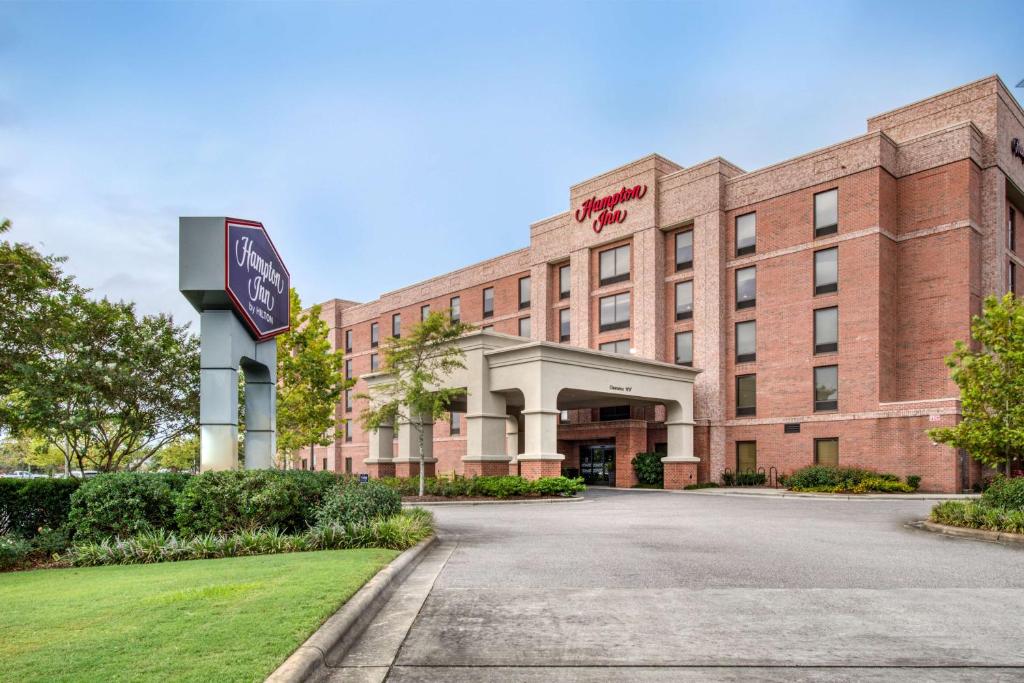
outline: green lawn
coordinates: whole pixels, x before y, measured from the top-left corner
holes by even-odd
[[[147,565],[45,570],[0,574],[0,681],[112,681],[137,680],[260,681],[274,669],[331,614],[381,568],[400,553],[391,550],[361,549],[299,553]]]

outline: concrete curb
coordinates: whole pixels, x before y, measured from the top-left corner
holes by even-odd
[[[926,520],[918,521],[909,525],[927,531],[950,536],[1019,546],[1024,547],[1024,535],[1006,532],[1002,532],[953,526],[936,523]]]
[[[776,493],[762,493],[751,491],[732,491],[709,488],[687,491],[672,491],[688,495],[717,496],[739,496],[769,498],[799,498],[815,500],[858,500],[922,501],[971,500],[980,498],[980,494],[901,494],[897,493],[891,494],[840,494],[792,492],[788,491]]]
[[[537,499],[505,499],[483,500],[453,501],[425,501],[421,502],[409,501],[402,501],[403,508],[422,507],[438,506],[437,507],[460,505],[486,505],[527,504],[564,503],[582,501],[585,499],[582,495],[569,497]]]
[[[290,683],[308,680],[327,664],[328,656],[337,661],[360,635],[390,596],[394,589],[417,565],[427,551],[437,540],[436,534],[398,556],[372,578],[332,615],[272,673],[264,680],[271,683]]]

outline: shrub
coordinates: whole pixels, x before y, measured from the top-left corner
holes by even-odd
[[[5,570],[17,567],[25,562],[31,554],[33,549],[31,543],[24,539],[10,535],[2,535],[0,538],[0,570]]]
[[[338,483],[338,477],[330,472],[252,470],[208,472],[191,477],[176,499],[175,521],[182,536],[189,537],[210,533],[223,534],[263,528],[276,528],[286,532],[302,531],[313,524],[316,509],[322,500]]]
[[[81,480],[75,478],[57,479],[21,479],[0,479],[0,535],[12,534],[25,538],[30,538],[36,534],[40,528],[58,528],[64,525],[67,519],[71,504],[71,497],[81,484]]]
[[[424,494],[444,497],[475,496],[505,498],[517,496],[559,495],[570,496],[586,490],[582,478],[552,477],[544,477],[531,481],[518,476],[481,476],[468,478],[456,475],[449,477],[428,478],[425,482]],[[418,492],[418,479],[389,477],[376,480],[394,490],[403,496],[416,496]]]
[[[857,468],[844,468],[828,466],[810,466],[796,471],[785,478],[786,485],[793,491],[838,493],[849,492],[857,493],[876,492],[911,492],[915,489],[899,480],[895,475]]]
[[[175,507],[174,496],[184,485],[189,475],[148,473],[113,473],[99,475],[84,482],[72,496],[68,525],[76,539],[98,541],[104,538],[133,536],[140,533],[160,529],[173,529]]]
[[[1012,510],[1024,510],[1024,477],[1010,478],[1000,476],[995,478],[982,495],[982,500],[986,505]]]
[[[1024,510],[994,507],[986,504],[984,500],[972,501],[955,501],[943,501],[932,508],[930,519],[934,522],[954,526],[1024,534]]]
[[[766,484],[766,476],[764,472],[735,472],[727,471],[722,474],[723,486],[759,486]]]
[[[911,489],[915,491],[919,489],[922,477],[918,475],[908,475],[906,478],[907,485],[911,487]]]
[[[401,510],[401,497],[399,493],[379,481],[371,481],[366,483],[348,482],[338,485],[330,494],[325,496],[316,510],[315,518],[317,526],[364,524],[373,519],[395,515]]]
[[[662,487],[664,484],[664,466],[661,460],[663,454],[651,452],[645,452],[643,453],[637,453],[631,461],[639,483],[646,485]]]
[[[695,490],[707,488],[715,488],[719,487],[719,484],[712,482],[704,482],[702,483],[696,483],[687,485],[683,487],[683,490]]]
[[[582,478],[570,478],[559,476],[557,477],[542,477],[532,482],[534,491],[539,495],[546,496],[572,496],[585,490],[585,486]]]

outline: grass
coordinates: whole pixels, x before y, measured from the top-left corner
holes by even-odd
[[[271,672],[332,613],[399,552],[385,549],[352,549],[143,565],[31,571],[0,574],[0,661],[3,666],[0,681],[113,681],[140,680],[261,681]]]

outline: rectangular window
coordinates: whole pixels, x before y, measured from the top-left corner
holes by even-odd
[[[559,416],[559,420],[560,424],[568,424],[570,419],[569,411],[564,409],[560,411]]]
[[[521,310],[530,307],[531,299],[531,278],[528,276],[519,279],[519,309]]]
[[[623,406],[619,406],[603,407],[599,409],[599,420],[603,422],[604,421],[625,420],[630,419],[631,415],[630,408],[627,404]]]
[[[401,335],[401,314],[393,314],[392,319],[392,337],[399,338]]]
[[[814,353],[823,353],[836,352],[838,348],[838,307],[832,307],[814,310]]]
[[[756,374],[749,374],[747,375],[741,375],[736,377],[736,416],[752,416],[756,414]]]
[[[693,230],[688,230],[676,234],[675,239],[675,259],[676,271],[693,268]]]
[[[831,248],[814,252],[814,295],[836,292],[838,287],[838,247]]]
[[[350,329],[345,331],[344,336],[344,347],[346,353],[351,353],[352,349],[352,330]]]
[[[756,245],[756,213],[751,212],[737,217],[735,224],[736,256],[754,253]]]
[[[344,375],[346,380],[352,380],[352,360],[347,358],[344,362]]]
[[[326,458],[322,458],[322,470],[325,471],[328,469],[328,459]]]
[[[756,448],[756,442],[752,441],[741,441],[736,443],[736,472],[755,472],[757,467]]]
[[[756,321],[744,321],[735,324],[736,350],[736,363],[751,362],[756,360]]]
[[[838,406],[838,365],[815,367],[813,371],[814,387],[814,411],[820,411],[836,410]]]
[[[836,233],[838,229],[838,189],[831,190],[814,194],[814,236],[818,237]]]
[[[351,420],[346,420],[344,428],[345,442],[350,444],[353,440],[353,424]]]
[[[735,271],[736,305],[737,309],[752,307],[756,305],[756,266],[751,266],[746,268],[742,268]]]
[[[450,430],[450,435],[454,436],[461,434],[461,414],[456,411],[450,411],[450,420],[449,424]]]
[[[379,370],[379,358],[377,353],[371,353],[370,358],[370,364],[371,372],[375,372]]]
[[[307,470],[308,468],[308,463],[307,459],[303,458],[301,461],[301,469],[303,470]]]
[[[571,327],[570,324],[570,309],[566,308],[559,311],[559,340],[562,342],[566,342],[570,340]]]
[[[629,327],[630,323],[630,292],[600,298],[600,324],[599,328],[601,332]]]
[[[693,366],[693,331],[687,331],[681,332],[675,334],[675,361],[677,365]]]
[[[426,321],[430,314],[430,304],[420,306],[420,312],[421,322]]]
[[[379,323],[374,322],[371,323],[370,332],[371,348],[375,348],[378,347],[380,338]]]
[[[518,335],[521,337],[525,337],[529,338],[531,335],[531,321],[530,317],[526,317],[518,319]]]
[[[493,316],[494,312],[494,289],[492,287],[483,289],[483,317],[485,318]]]
[[[459,296],[455,296],[450,299],[450,314],[452,322],[459,322],[461,319],[461,300]]]
[[[345,465],[345,474],[352,474],[353,470],[353,460],[351,457],[347,457],[344,459]]]
[[[1015,251],[1015,219],[1016,213],[1014,208],[1010,207],[1009,211],[1008,226],[1008,246],[1011,251]]]
[[[624,245],[619,247],[601,252],[599,256],[599,268],[600,286],[628,280],[630,276],[630,245]]]
[[[692,318],[693,314],[693,280],[675,283],[675,317],[677,321]]]
[[[606,342],[599,345],[599,350],[605,352],[624,354],[628,355],[630,348],[630,340],[625,339],[611,342]]]
[[[569,298],[571,289],[571,270],[569,265],[564,265],[559,268],[559,299],[562,300]]]
[[[824,466],[839,467],[839,449],[838,438],[832,438],[820,438],[814,440],[814,464]]]
[[[350,390],[346,390],[344,393],[345,412],[351,412],[353,408],[352,399],[352,394]]]
[[[1016,294],[1016,270],[1015,265],[1012,261],[1008,263],[1008,292]]]

